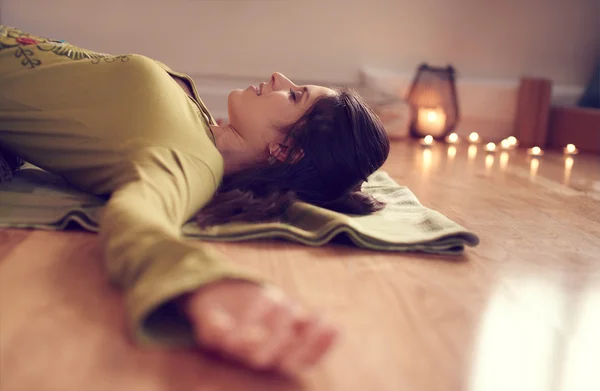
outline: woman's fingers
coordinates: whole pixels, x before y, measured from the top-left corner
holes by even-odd
[[[311,366],[317,363],[329,350],[335,342],[338,337],[338,333],[337,330],[330,326],[323,326],[321,331],[319,335],[315,339],[313,344],[313,348],[308,351],[304,357],[298,361],[301,368],[306,368]]]
[[[265,369],[274,368],[274,361],[280,350],[296,338],[294,331],[294,325],[296,313],[292,304],[286,301],[284,296],[279,294],[277,290],[265,290],[263,300],[265,304],[259,306],[247,316],[244,322],[237,328],[232,331],[232,336],[226,348],[234,351],[238,359],[242,359],[255,368]]]
[[[313,318],[298,334],[295,345],[291,352],[281,359],[279,366],[284,372],[294,374],[316,363],[329,349],[333,343],[337,335],[335,329],[321,321],[323,320]]]
[[[261,368],[261,366],[257,365],[252,358],[256,351],[260,351],[270,338],[273,332],[270,328],[267,320],[276,309],[272,302],[265,300],[261,300],[260,304],[255,306],[254,310],[250,312],[245,316],[243,321],[238,324],[225,339],[222,348],[231,356],[251,366]]]
[[[251,355],[251,360],[258,366],[262,368],[272,368],[276,357],[280,350],[287,346],[295,337],[293,328],[295,319],[289,306],[285,305],[283,306],[278,306],[276,310],[266,320],[267,326],[270,331],[268,340]]]

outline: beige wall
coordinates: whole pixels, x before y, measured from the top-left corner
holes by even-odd
[[[584,85],[600,55],[600,1],[596,0],[409,0],[152,0],[143,1],[121,0],[1,0],[0,11],[3,23],[105,52],[135,52],[155,57],[182,71],[201,77],[205,75],[263,79],[276,69],[300,80],[349,83],[355,81],[359,67],[369,66],[409,73],[422,61],[440,64],[453,63],[463,78],[514,79],[524,74],[548,77],[563,85]]]

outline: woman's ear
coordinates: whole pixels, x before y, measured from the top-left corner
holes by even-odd
[[[280,162],[285,162],[288,158],[288,152],[290,151],[290,147],[282,144],[274,143],[270,143],[269,146],[270,155],[272,156]],[[294,164],[301,160],[304,156],[304,150],[298,150],[300,151],[295,151],[289,162]]]

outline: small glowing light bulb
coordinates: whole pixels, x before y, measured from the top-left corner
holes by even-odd
[[[469,136],[469,140],[474,143],[478,141],[479,140],[479,136],[478,133],[474,132],[472,132]]]
[[[432,145],[434,141],[433,136],[431,135],[427,135],[422,139],[420,140],[420,144],[423,146],[428,147]]]
[[[528,154],[532,156],[542,156],[543,154],[543,152],[541,148],[537,146],[534,146],[528,150]]]
[[[564,148],[564,152],[569,155],[578,153],[578,149],[576,148],[574,144],[569,144]]]
[[[456,143],[458,140],[458,135],[456,133],[452,133],[447,137],[447,141],[451,143]]]

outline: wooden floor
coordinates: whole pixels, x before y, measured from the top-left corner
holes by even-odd
[[[0,230],[0,390],[5,391],[55,390],[59,391],[298,390],[357,391],[440,390],[600,391],[600,157],[580,155],[569,161],[559,154],[547,152],[541,159],[532,161],[521,151],[486,156],[481,147],[469,150],[465,144],[453,149],[439,143],[431,150],[404,143],[395,143],[385,168],[397,181],[410,187],[424,205],[438,210],[480,235],[481,244],[458,258],[412,254],[388,254],[359,250],[339,244],[316,249],[282,242],[260,242],[214,245],[235,261],[253,267],[280,283],[289,293],[322,310],[343,328],[343,339],[321,366],[294,381],[251,372],[195,352],[144,351],[132,346],[123,332],[122,300],[119,293],[107,284],[96,235],[80,232],[55,233],[18,230]]]

